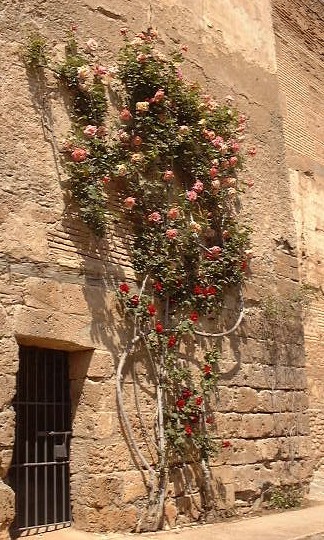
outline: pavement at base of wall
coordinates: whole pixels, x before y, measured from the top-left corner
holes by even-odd
[[[129,533],[116,533],[98,534],[79,531],[73,527],[37,535],[34,540],[110,540],[183,540],[233,540],[324,540],[324,502],[305,508],[278,513],[270,514],[259,517],[246,518],[235,521],[204,525],[200,525],[154,533],[133,534]]]

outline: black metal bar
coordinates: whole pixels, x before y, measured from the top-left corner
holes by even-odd
[[[69,460],[65,461],[61,461],[41,462],[30,462],[17,465],[17,464],[12,465],[12,468],[17,468],[34,467],[50,465],[58,465],[65,464],[69,463]]]
[[[38,384],[39,356],[39,351],[37,348],[35,351],[35,397],[34,395],[35,401],[35,416],[34,423],[35,427],[34,440],[35,440],[34,447],[34,459],[37,464],[38,458],[38,440],[36,435],[38,428],[38,413],[37,409],[38,393]],[[34,522],[38,525],[38,467],[34,467]]]
[[[54,357],[53,368],[53,381],[54,403],[54,413],[53,424],[54,432],[56,429],[56,402],[57,396],[56,398],[57,388],[57,379],[56,374],[57,376],[57,365],[55,361],[56,360]],[[56,467],[54,467],[53,474],[54,485],[53,486],[53,492],[54,512],[54,521],[56,524],[57,520],[57,480]]]
[[[57,528],[62,525],[66,527],[71,526],[71,521],[69,520],[67,521],[57,523],[41,524],[40,524],[33,526],[17,528],[16,530],[18,531],[33,530],[33,529],[37,530],[44,527],[48,528],[49,527],[57,527]]]
[[[44,470],[44,520],[47,524],[48,514],[48,463]],[[48,375],[47,364],[47,358],[44,358],[44,383],[45,387],[44,396],[45,403],[46,405],[44,411],[44,426],[46,430],[48,419],[48,411],[47,398],[48,400],[47,391],[47,379]],[[44,459],[46,463],[48,458],[47,451],[48,453],[47,445],[48,441],[45,437],[44,446]]]
[[[28,491],[29,469],[26,467],[25,474],[25,527],[28,527],[29,523],[28,518],[28,511],[29,495]],[[29,458],[29,443],[28,439],[29,435],[28,431],[29,425],[29,419],[28,414],[29,416],[28,408],[25,408],[25,422],[26,426],[25,427],[26,431],[25,448],[25,462],[28,462]],[[28,361],[28,355],[27,358],[24,358],[25,380],[25,392],[26,398],[28,401],[29,393],[29,384]]]

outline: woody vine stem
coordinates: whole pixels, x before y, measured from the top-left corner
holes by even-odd
[[[181,68],[187,49],[184,45],[167,57],[158,48],[160,42],[156,31],[149,29],[132,37],[126,28],[121,29],[125,42],[119,53],[117,63],[109,68],[100,64],[97,42],[90,38],[83,48],[79,48],[73,27],[67,39],[65,59],[60,64],[49,60],[47,43],[39,36],[32,35],[23,54],[28,68],[39,77],[46,77],[46,69],[55,75],[63,91],[69,93],[71,105],[72,135],[62,143],[63,163],[69,175],[71,192],[78,205],[80,215],[97,236],[104,236],[108,219],[109,197],[117,194],[122,214],[126,215],[133,231],[132,259],[137,284],[119,283],[117,297],[125,314],[125,322],[134,334],[119,360],[116,376],[118,405],[127,439],[140,467],[148,472],[149,506],[145,525],[157,530],[162,525],[165,494],[168,476],[173,467],[186,463],[200,464],[204,480],[203,495],[206,513],[213,510],[213,494],[209,464],[222,442],[217,435],[214,422],[215,388],[218,376],[219,338],[234,332],[242,321],[244,310],[241,289],[248,270],[251,254],[248,229],[239,221],[239,196],[251,183],[239,179],[238,173],[243,167],[243,150],[246,118],[235,109],[232,96],[225,97],[225,104],[219,104],[211,96],[202,94],[199,85],[187,82]],[[135,349],[145,352],[155,380],[157,404],[155,458],[149,459],[139,446],[125,408],[123,397],[123,374],[127,363],[131,362]],[[227,297],[239,296],[240,308],[236,324],[224,331],[206,331],[202,328],[221,318]],[[113,135],[107,116],[108,94],[117,103],[118,117]],[[198,353],[190,353],[197,338],[205,342]],[[250,148],[247,153],[254,157],[256,148]]]

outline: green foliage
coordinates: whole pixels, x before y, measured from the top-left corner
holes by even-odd
[[[37,33],[34,33],[29,36],[23,52],[23,58],[27,66],[35,69],[47,67],[48,63],[47,44],[44,37]]]
[[[272,489],[269,502],[269,507],[277,509],[283,509],[296,508],[301,506],[303,498],[303,493],[301,488],[292,486],[281,486]]]

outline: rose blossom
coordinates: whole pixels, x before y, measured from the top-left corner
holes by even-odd
[[[179,209],[176,207],[172,207],[167,213],[167,217],[170,219],[177,219],[179,217],[180,213]]]
[[[187,199],[191,202],[193,202],[197,200],[197,195],[196,191],[192,190],[188,191],[187,190],[186,195]]]
[[[179,409],[183,409],[185,407],[186,403],[186,401],[185,400],[180,398],[180,399],[177,400],[176,405]]]
[[[132,116],[131,112],[126,108],[124,108],[120,113],[120,115],[119,116],[122,121],[127,121],[131,120]]]
[[[157,311],[156,307],[152,304],[149,304],[147,307],[147,311],[149,315],[153,317],[154,316],[156,315]]]
[[[175,239],[177,237],[178,233],[179,232],[175,229],[167,229],[166,231],[166,235],[169,240]]]
[[[211,184],[212,186],[212,190],[216,193],[218,192],[221,186],[220,181],[221,180],[215,179],[217,180],[213,180]]]
[[[107,175],[103,177],[101,181],[105,184],[108,184],[110,181],[110,177]]]
[[[173,180],[174,178],[174,174],[172,170],[167,170],[164,172],[163,179],[164,181],[169,182]]]
[[[175,346],[176,342],[176,337],[175,335],[171,335],[169,338],[167,346],[169,347],[167,348],[171,348]]]
[[[142,142],[142,138],[139,136],[134,136],[132,140],[133,147],[134,146],[141,146],[143,141]]]
[[[224,140],[221,136],[217,136],[212,140],[212,144],[216,147],[221,147],[222,144],[224,144]]]
[[[191,231],[198,234],[200,233],[202,228],[200,224],[194,221],[192,221],[191,223],[190,221],[189,227]]]
[[[204,186],[203,182],[202,182],[199,180],[197,180],[193,186],[192,189],[198,193],[200,193],[204,190]]]
[[[97,127],[93,125],[87,125],[83,130],[84,135],[90,138],[92,138],[96,135],[97,131]]]
[[[228,193],[229,197],[234,198],[236,196],[237,192],[237,190],[235,188],[231,187],[228,189]]]
[[[94,75],[100,77],[101,77],[107,74],[108,72],[106,67],[100,65],[96,65],[94,68]]]
[[[236,166],[238,162],[238,158],[235,156],[231,156],[229,160],[229,163],[231,167],[235,167]]]
[[[117,165],[116,170],[116,174],[119,176],[125,176],[127,173],[127,167],[123,164],[119,164],[121,165]]]
[[[120,132],[119,130],[118,136],[119,140],[124,143],[128,143],[130,141],[131,135],[126,132],[122,130]]]
[[[231,144],[231,148],[234,153],[235,153],[239,152],[240,148],[240,146],[238,142],[237,141],[233,141]]]
[[[186,425],[184,429],[185,432],[187,436],[191,436],[193,431],[190,425]]]
[[[192,311],[194,312],[191,312],[189,317],[192,322],[197,322],[199,317],[198,313],[196,311]]]
[[[82,80],[85,80],[90,74],[90,70],[89,66],[85,65],[84,65],[77,68],[78,78]]]
[[[128,284],[126,283],[121,283],[119,286],[119,291],[122,293],[128,294],[128,293],[130,289]]]
[[[158,89],[153,98],[155,103],[160,103],[165,97],[165,93],[163,89]]]
[[[159,321],[158,321],[155,326],[155,329],[158,334],[160,334],[164,332],[164,328],[161,322]]]
[[[134,307],[138,306],[140,300],[138,295],[133,295],[131,299],[130,300],[132,304]]]
[[[136,58],[137,62],[141,63],[145,63],[148,58],[148,55],[144,54],[145,53],[142,53],[138,54]]]
[[[209,248],[209,255],[213,257],[213,258],[218,257],[221,253],[222,251],[221,247],[217,246],[212,246],[214,247]]]
[[[157,293],[161,293],[163,289],[163,284],[161,282],[157,282],[153,284],[153,287]]]
[[[218,172],[218,169],[215,167],[211,167],[211,168],[209,172],[211,178],[213,179],[217,176]]]
[[[202,404],[203,400],[204,399],[200,396],[198,396],[195,401],[195,403],[198,407],[199,406]]]
[[[148,215],[148,221],[155,223],[160,223],[162,219],[161,214],[158,212],[156,211]]]
[[[149,103],[145,101],[141,102],[137,102],[136,105],[136,111],[141,113],[148,112],[149,110]]]
[[[187,125],[183,125],[179,127],[179,131],[180,135],[185,135],[189,134],[190,130],[190,129]]]
[[[97,50],[98,46],[98,45],[97,41],[92,38],[90,38],[86,43],[86,50],[89,52],[93,52]]]
[[[143,162],[144,158],[144,157],[143,153],[139,152],[140,153],[135,153],[131,155],[131,162],[134,163],[139,163]]]
[[[244,124],[246,121],[246,116],[244,114],[240,114],[238,120],[239,124]]]
[[[135,198],[130,196],[131,197],[127,197],[124,201],[124,206],[128,209],[132,209],[136,203],[136,199]]]
[[[86,160],[87,156],[87,152],[85,149],[76,147],[78,148],[76,148],[74,149],[71,155],[73,161],[76,162],[82,162]]]

